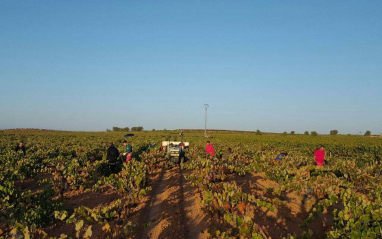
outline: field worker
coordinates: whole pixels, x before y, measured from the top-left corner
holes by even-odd
[[[18,152],[19,150],[23,150],[22,151],[25,157],[26,155],[26,150],[24,144],[23,146],[23,141],[20,141],[18,145],[16,146],[15,151]]]
[[[123,154],[126,155],[126,163],[127,163],[131,160],[133,152],[132,150],[132,146],[125,140],[123,142],[124,147],[125,145],[126,152]]]
[[[325,158],[325,152],[324,147],[322,144],[319,149],[317,149],[314,155],[314,158],[317,164],[317,166],[323,166],[323,165]]]
[[[158,147],[158,145],[154,142],[152,141],[148,148],[149,150],[153,149],[157,149]]]
[[[214,148],[212,144],[211,145],[210,141],[207,141],[206,149],[206,153],[209,154],[210,154],[211,158],[214,157],[215,153],[214,152]]]
[[[281,152],[280,155],[279,153],[275,159],[275,161],[280,161],[287,158],[288,154],[285,152]]]
[[[115,173],[116,166],[117,160],[120,154],[118,150],[113,144],[113,142],[111,142],[107,151],[107,159],[109,162],[110,169],[112,173]]]

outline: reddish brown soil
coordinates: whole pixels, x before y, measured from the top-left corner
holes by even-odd
[[[211,225],[211,219],[202,210],[199,194],[196,192],[196,188],[191,187],[190,183],[185,180],[179,167],[175,167],[170,169],[165,169],[154,172],[149,176],[149,185],[153,188],[128,214],[123,215],[123,226],[130,221],[137,226],[137,232],[132,232],[126,236],[114,237],[104,234],[99,225],[93,225],[93,237],[96,238],[185,238],[210,238],[207,230]],[[118,199],[119,195],[115,194],[110,188],[104,187],[104,193],[87,191],[83,192],[76,191],[68,192],[64,194],[65,209],[70,210],[78,207],[82,205],[91,208],[95,208],[105,206]],[[56,225],[45,229],[49,236],[54,236],[58,237],[63,233],[74,238],[75,234],[74,224],[66,225],[63,222]],[[116,220],[109,224],[115,227]]]
[[[201,198],[200,196],[191,185],[191,183],[187,181],[182,176],[182,180],[185,181],[183,184],[184,204],[183,202],[184,207],[186,222],[185,220],[186,226],[186,238],[198,238],[200,239],[209,238],[209,234],[207,231],[212,225],[211,218],[207,216],[203,210],[202,212]]]
[[[123,214],[122,226],[132,221],[137,230],[125,236],[116,238],[190,238],[212,238],[207,230],[213,228],[225,230],[219,219],[212,218],[202,210],[200,193],[183,177],[188,172],[180,170],[178,166],[170,169],[161,169],[154,172],[149,176],[149,184],[153,189],[144,197],[127,214]],[[332,208],[323,212],[306,228],[300,228],[312,207],[317,202],[314,196],[302,203],[304,197],[293,192],[283,196],[272,195],[271,190],[279,186],[279,183],[266,179],[265,174],[253,173],[242,177],[231,175],[226,180],[234,182],[245,192],[262,196],[266,199],[273,199],[277,198],[285,204],[277,206],[273,212],[264,208],[255,207],[251,206],[247,207],[247,214],[253,218],[257,224],[266,228],[266,232],[273,238],[281,238],[294,233],[301,235],[310,228],[313,232],[313,238],[323,238],[327,230],[331,228]],[[64,193],[64,199],[65,209],[70,211],[80,206],[85,206],[91,208],[103,207],[122,197],[105,185],[102,192],[93,192],[89,190],[82,191],[68,191]],[[49,236],[59,237],[62,233],[75,238],[74,224],[69,225],[59,223],[54,226],[45,229]],[[26,189],[37,190],[41,188],[34,179],[28,181],[20,182],[19,187]],[[93,238],[112,238],[103,233],[100,225],[93,225]],[[116,221],[111,221],[111,227],[115,226]]]
[[[265,226],[269,234],[273,238],[280,238],[285,237],[289,234],[293,234],[302,235],[303,231],[313,230],[313,238],[325,238],[325,232],[331,228],[332,213],[335,207],[331,207],[323,212],[318,213],[318,217],[312,221],[307,228],[302,228],[300,227],[308,216],[313,206],[316,204],[317,200],[314,195],[309,197],[303,203],[304,196],[300,195],[295,192],[291,192],[283,196],[275,196],[271,193],[273,189],[279,186],[277,182],[267,179],[264,173],[254,173],[252,174],[248,174],[243,177],[236,176],[229,179],[235,181],[240,188],[245,192],[262,196],[266,199],[271,199],[278,198],[284,205],[277,206],[273,212],[265,208],[253,207],[249,207],[248,212],[251,217],[255,218],[255,222],[261,226]]]
[[[29,179],[22,180],[15,182],[15,188],[21,190],[31,190],[32,193],[36,192],[40,190],[42,190],[50,183],[41,183],[40,184],[41,180],[48,179],[54,177],[50,174],[46,173],[41,173],[40,175],[39,173],[37,180],[31,178]]]
[[[76,208],[80,206],[85,206],[92,209],[97,207],[104,206],[108,204],[121,198],[123,198],[119,195],[109,187],[107,186],[103,186],[102,188],[101,186],[102,192],[96,192],[88,190],[83,191],[85,192],[75,191],[64,192],[64,197],[65,209],[69,210],[72,209]]]
[[[111,188],[107,186],[100,187],[103,192],[93,192],[88,189],[83,192],[77,191],[68,191],[64,193],[64,199],[63,197],[64,205],[64,210],[70,211],[80,206],[84,206],[93,209],[93,208],[104,207],[121,198],[121,196],[114,192]],[[50,227],[45,229],[50,237],[59,237],[62,233],[72,237],[76,236],[75,235],[75,227],[73,223],[68,225],[62,222]],[[101,227],[97,224],[92,227],[93,231],[93,235],[101,234]]]
[[[190,183],[185,180],[180,169],[177,167],[165,170],[159,179],[156,183],[150,199],[141,217],[140,225],[144,225],[136,237],[141,238],[207,238],[208,234],[205,232],[208,227],[208,219],[204,212],[202,211],[199,196],[196,192],[195,188],[191,187]]]

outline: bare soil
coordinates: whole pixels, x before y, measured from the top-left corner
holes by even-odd
[[[144,212],[141,216],[141,221],[140,223],[143,227],[136,237],[141,238],[174,238],[178,239],[185,238],[207,238],[208,234],[206,231],[208,227],[208,218],[202,210],[200,202],[200,198],[195,188],[191,187],[190,183],[185,180],[179,167],[163,170],[160,178],[154,188],[149,202]]]
[[[304,195],[300,195],[295,192],[290,192],[283,196],[277,196],[278,199],[283,202],[283,205],[277,206],[273,212],[267,209],[258,207],[249,207],[249,213],[252,218],[255,218],[256,223],[266,228],[268,234],[273,238],[280,238],[285,237],[289,234],[293,234],[302,235],[303,232],[310,229],[313,233],[313,238],[325,238],[325,232],[329,230],[332,226],[332,212],[336,207],[332,206],[322,212],[318,212],[318,217],[311,222],[308,226],[308,228],[302,228],[301,226],[318,200],[314,195],[309,195],[304,201]],[[244,192],[258,195],[270,199],[277,198],[271,193],[273,189],[279,186],[277,182],[267,179],[264,173],[251,173],[253,174],[248,174],[243,177],[237,176],[230,179],[236,182],[237,184]]]
[[[195,238],[202,239],[212,237],[207,230],[212,228],[223,230],[225,226],[220,220],[213,218],[203,211],[201,203],[201,194],[183,177],[188,171],[182,171],[178,166],[168,169],[159,169],[149,174],[149,184],[152,188],[144,198],[124,216],[123,225],[132,222],[136,229],[123,238],[148,238],[152,239],[161,238],[191,239]],[[279,186],[277,182],[267,179],[263,173],[254,173],[241,176],[230,175],[227,180],[236,183],[244,192],[254,194],[267,199],[273,199],[278,198],[284,204],[276,207],[274,211],[263,208],[251,206],[247,206],[247,214],[253,218],[258,225],[263,226],[265,232],[272,238],[281,238],[293,233],[300,235],[309,229],[313,231],[313,238],[324,238],[326,231],[332,227],[332,207],[319,214],[317,218],[306,228],[300,227],[308,216],[317,199],[313,196],[304,201],[304,195],[298,195],[295,191],[282,196],[276,196],[271,193],[273,189]],[[65,210],[71,210],[82,205],[91,208],[103,207],[122,197],[109,188],[105,186],[102,192],[82,191],[69,191],[64,193]],[[75,237],[74,225],[67,225],[63,223],[59,223],[54,226],[45,229],[49,236],[59,237],[62,233]],[[106,238],[99,225],[93,225],[93,237],[98,238]],[[28,184],[34,191],[39,187],[32,181],[22,182],[22,187],[28,188]],[[109,223],[113,226],[116,222]]]
[[[93,192],[88,189],[82,192],[80,191],[68,191],[64,193],[64,199],[63,197],[64,205],[64,210],[70,211],[80,206],[84,206],[92,209],[106,206],[117,200],[122,197],[116,193],[108,186],[103,186],[105,187],[101,187],[102,192]],[[65,224],[64,222],[60,222],[55,225],[45,229],[49,236],[59,237],[61,234],[65,234],[69,236],[74,237],[76,232],[74,224]],[[100,234],[102,232],[100,226],[96,224],[92,226],[94,235]]]
[[[42,173],[38,175],[37,179],[29,178],[30,179],[20,180],[16,182],[15,183],[15,188],[21,190],[31,190],[32,193],[34,193],[38,191],[42,190],[50,183],[38,183],[42,181],[40,180],[48,179],[53,177],[51,174],[47,173]]]

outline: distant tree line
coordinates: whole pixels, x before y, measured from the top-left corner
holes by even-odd
[[[305,131],[304,134],[305,135],[309,135],[316,136],[319,134],[315,131],[313,131],[309,133],[309,131]],[[339,133],[339,131],[337,130],[331,130],[330,133],[330,135],[338,135]],[[365,136],[371,136],[371,132],[368,130],[367,130],[364,135]],[[296,133],[293,131],[289,134],[293,135]],[[288,133],[284,132],[283,135],[285,135]]]
[[[141,126],[136,127],[132,127],[131,129],[128,127],[121,128],[119,127],[114,126],[113,128],[112,126],[112,130],[108,129],[105,131],[110,132],[112,131],[117,132],[122,132],[137,131],[143,131],[144,128]]]
[[[141,126],[137,126],[139,127],[133,127],[132,126],[131,131],[143,131],[144,128]]]
[[[127,132],[132,131],[136,132],[143,131],[144,128],[141,126],[131,127],[131,129],[128,127],[121,128],[119,127],[114,126],[113,128],[112,126],[112,130],[108,129],[105,130],[108,132],[112,132],[110,131],[119,132]],[[317,135],[319,134],[315,131],[310,131],[312,132],[306,131],[305,130],[304,135],[318,136]],[[330,133],[330,135],[338,135],[339,131],[337,130],[331,130]],[[364,135],[365,136],[371,136],[371,131],[367,130]],[[261,135],[264,133],[259,130],[258,130],[254,133],[257,135]],[[27,129],[30,130],[40,130],[49,131],[53,131],[55,130],[39,129]],[[295,131],[291,131],[290,134],[290,135],[294,135],[296,134]],[[286,131],[281,134],[283,135],[288,135],[288,133]],[[18,129],[11,129],[14,130],[24,130],[22,129],[16,128]],[[154,129],[152,129],[152,131],[157,131]],[[167,131],[167,129],[162,130],[165,131]]]
[[[2,129],[2,131],[66,131],[64,130],[60,130],[48,129],[32,128],[13,128],[9,129]]]

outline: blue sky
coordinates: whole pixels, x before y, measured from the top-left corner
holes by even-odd
[[[314,130],[324,134],[335,128],[341,133],[356,133],[370,130],[374,133],[382,133],[382,93],[382,1],[228,1],[222,0],[182,1],[30,1],[2,0],[0,6],[0,128],[42,128],[72,130],[103,130],[117,126],[142,126],[146,129],[204,128],[204,102],[209,104],[208,127],[218,129],[257,130],[273,132]]]

